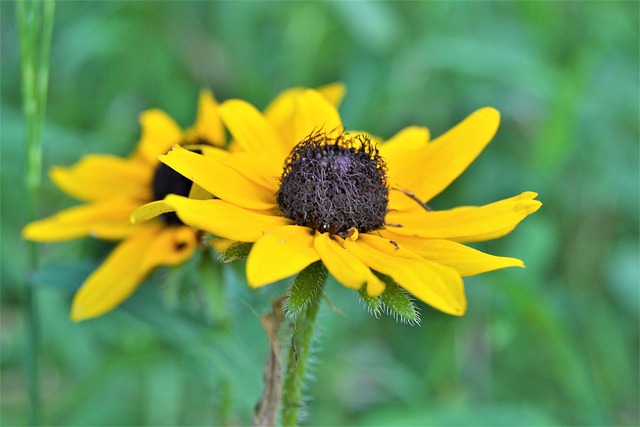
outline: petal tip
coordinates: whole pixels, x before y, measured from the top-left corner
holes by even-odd
[[[84,310],[83,306],[79,304],[73,304],[71,309],[70,318],[73,322],[78,323],[82,321],[86,320],[94,316],[91,316],[87,315],[86,310]]]
[[[501,117],[500,111],[495,108],[490,106],[485,106],[487,107],[483,107],[476,111],[476,113],[479,113],[484,115],[486,119],[490,119],[497,120],[499,124]]]
[[[26,240],[32,240],[32,229],[31,224],[27,224],[22,228],[21,233],[22,238]]]
[[[369,283],[367,283],[363,283],[363,287],[366,284],[367,284],[367,295],[370,297],[375,297],[379,296],[385,291],[386,287],[383,283],[382,286],[369,286]]]
[[[200,100],[209,102],[211,100],[215,99],[212,90],[208,88],[204,88],[200,90],[199,95]]]
[[[533,204],[534,209],[533,212],[534,212],[541,208],[543,204],[539,201],[535,200]]]
[[[466,307],[458,307],[449,313],[449,314],[460,317],[464,316],[466,312]]]
[[[247,267],[247,273],[246,271],[247,277],[247,283],[252,289],[256,289],[266,285],[271,282],[264,282],[264,280],[260,280],[260,279],[253,276],[253,275]]]

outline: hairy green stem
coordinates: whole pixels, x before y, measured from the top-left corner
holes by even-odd
[[[308,267],[297,276],[295,286],[318,286],[318,289],[309,300],[305,307],[295,320],[285,376],[282,398],[282,425],[286,427],[297,426],[299,422],[299,416],[300,410],[303,405],[302,399],[303,385],[311,349],[311,344],[317,315],[322,298],[324,285],[327,275],[327,270],[320,261]]]
[[[16,6],[20,45],[23,105],[26,122],[26,178],[25,183],[27,198],[25,217],[28,223],[36,218],[37,201],[41,180],[42,159],[41,138],[44,121],[49,72],[49,61],[55,4],[54,0],[32,1],[20,0]],[[39,264],[35,243],[28,243],[27,252],[27,262],[25,278],[25,320],[27,327],[27,350],[25,359],[30,405],[30,425],[38,425],[40,421],[38,357],[38,313],[32,281],[33,273]]]

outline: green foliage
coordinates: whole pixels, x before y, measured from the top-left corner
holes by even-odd
[[[287,316],[295,318],[313,301],[322,296],[322,290],[328,274],[326,269],[320,261],[317,261],[302,270],[296,277],[289,290],[284,306]]]
[[[380,274],[376,274],[386,285],[385,291],[380,296],[381,300],[388,313],[394,317],[397,320],[408,323],[412,325],[420,323],[420,317],[416,306],[412,300],[408,295],[391,277]]]
[[[381,314],[384,307],[381,296],[368,296],[366,288],[366,284],[357,291],[360,297],[367,307],[371,315],[372,315],[376,318],[379,318]]]
[[[254,243],[242,242],[233,242],[221,253],[219,257],[219,261],[226,263],[233,262],[233,261],[245,259],[248,255]]]
[[[76,203],[53,186],[45,173],[52,165],[71,165],[86,153],[129,154],[140,136],[138,115],[147,108],[163,108],[184,127],[193,123],[198,90],[211,86],[219,100],[240,96],[262,108],[281,90],[294,85],[315,86],[340,79],[349,89],[340,111],[347,129],[365,129],[386,139],[408,124],[428,126],[435,138],[477,108],[489,104],[501,110],[502,124],[493,142],[452,186],[428,204],[435,209],[484,204],[528,190],[538,191],[544,207],[503,239],[473,245],[486,252],[523,258],[528,268],[494,272],[465,280],[469,310],[463,318],[447,316],[416,302],[423,319],[419,328],[402,325],[387,316],[368,316],[354,292],[329,279],[325,291],[329,303],[320,308],[316,380],[308,383],[310,424],[328,425],[639,425],[639,216],[639,6],[637,2],[167,2],[110,2],[58,2],[56,10],[47,114],[43,135],[43,177],[37,215],[44,217]],[[243,262],[203,268],[208,279],[200,281],[201,257],[175,272],[164,268],[151,277],[120,310],[78,325],[67,319],[72,293],[114,246],[88,238],[70,242],[41,244],[36,296],[41,317],[39,358],[43,387],[43,423],[53,425],[241,425],[250,423],[252,409],[262,392],[261,375],[269,345],[257,317],[286,291],[284,282],[251,291],[245,284]],[[27,256],[19,231],[23,225],[25,148],[14,2],[0,2],[2,69],[0,111],[0,265],[1,300],[0,409],[4,425],[27,424],[24,367],[23,281]]]
[[[406,292],[390,277],[382,274],[376,273],[377,277],[385,283],[386,287],[383,293],[378,296],[372,297],[367,294],[366,285],[361,288],[358,292],[359,296],[366,305],[369,311],[374,317],[378,318],[384,310],[398,321],[412,325],[420,324],[420,316],[417,308],[415,304]]]

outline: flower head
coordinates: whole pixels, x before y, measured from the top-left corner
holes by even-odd
[[[518,259],[485,254],[460,243],[492,239],[507,234],[523,219],[541,206],[532,191],[481,207],[465,207],[433,212],[426,204],[463,172],[492,138],[499,126],[499,113],[491,108],[480,109],[445,134],[430,142],[427,128],[408,127],[386,142],[375,145],[370,136],[362,133],[344,133],[337,109],[315,91],[307,90],[292,97],[289,109],[275,115],[285,118],[276,125],[245,101],[231,100],[219,106],[222,119],[238,145],[238,151],[219,158],[202,156],[177,147],[160,160],[220,198],[215,200],[195,200],[171,194],[151,209],[144,207],[133,213],[133,221],[140,221],[161,213],[175,211],[180,219],[196,228],[227,239],[254,243],[247,260],[247,278],[250,285],[257,287],[294,275],[316,261],[321,261],[338,282],[349,288],[366,291],[369,296],[382,295],[390,280],[429,305],[450,314],[462,315],[466,308],[462,277],[502,268],[523,265]],[[225,171],[214,175],[210,170]]]
[[[187,260],[195,251],[198,239],[195,231],[182,223],[175,214],[169,213],[147,223],[131,226],[129,216],[134,209],[154,200],[160,200],[169,194],[188,196],[199,191],[189,180],[158,161],[157,156],[166,153],[173,145],[206,144],[212,147],[224,144],[224,131],[217,109],[217,104],[211,92],[203,91],[200,95],[197,118],[193,127],[184,131],[165,113],[159,110],[148,110],[141,115],[142,136],[131,157],[124,158],[108,155],[87,155],[72,167],[54,167],[49,175],[55,184],[66,193],[86,203],[67,209],[47,218],[27,224],[23,230],[23,238],[43,242],[58,241],[88,236],[109,240],[121,241],[98,269],[90,275],[75,295],[70,316],[77,321],[102,315],[114,308],[130,296],[151,271],[160,266],[174,266]]]
[[[344,237],[355,229],[361,233],[383,228],[388,202],[388,190],[386,181],[385,164],[368,137],[362,135],[352,138],[344,134],[339,134],[334,138],[321,131],[311,134],[301,142],[295,146],[285,162],[276,200],[284,216],[294,221],[298,225]]]

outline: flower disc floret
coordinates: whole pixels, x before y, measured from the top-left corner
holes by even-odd
[[[321,232],[327,232],[345,237],[355,228],[360,232],[366,232],[382,228],[385,222],[385,216],[388,210],[388,190],[386,178],[386,165],[368,136],[359,135],[351,138],[348,134],[341,134],[336,137],[332,137],[322,130],[311,134],[294,147],[290,155],[286,159],[277,196],[277,202],[285,217],[295,221],[297,225],[306,226]]]

